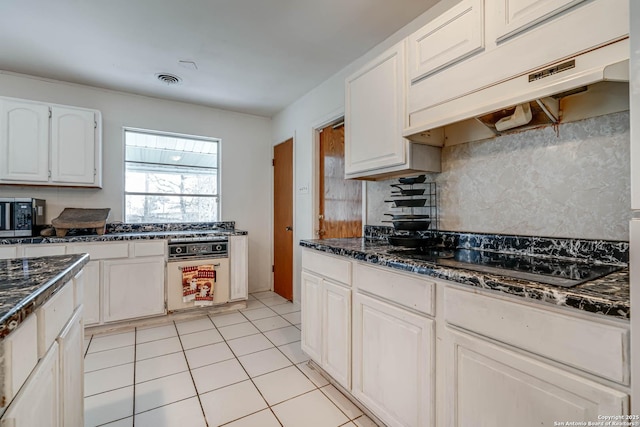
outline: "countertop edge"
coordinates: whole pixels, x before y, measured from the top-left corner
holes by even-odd
[[[358,261],[402,271],[415,273],[460,284],[535,301],[585,312],[628,321],[630,317],[630,301],[617,300],[594,292],[584,291],[577,291],[571,288],[560,288],[529,281],[450,267],[438,266],[429,263],[412,260],[405,261],[380,253],[370,253],[349,248],[340,248],[316,241],[300,240],[300,246],[302,247],[352,259]],[[606,284],[607,277],[617,274],[613,274],[593,281]]]
[[[76,254],[77,259],[67,266],[57,274],[38,287],[39,288],[17,303],[10,311],[0,318],[0,339],[5,337],[21,324],[27,317],[33,314],[41,306],[47,301],[80,271],[89,261],[89,255],[85,253],[83,254]]]

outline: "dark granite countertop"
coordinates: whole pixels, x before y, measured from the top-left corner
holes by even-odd
[[[304,240],[300,242],[301,246],[365,262],[451,281],[470,286],[502,292],[506,294],[585,311],[628,320],[630,315],[629,269],[625,268],[601,278],[584,283],[571,288],[564,288],[527,280],[517,279],[500,275],[484,273],[458,268],[439,266],[432,262],[414,260],[390,253],[394,248],[384,241],[359,238]]]
[[[64,237],[55,237],[57,236],[45,237],[0,238],[0,245],[5,244],[9,245],[22,244],[38,244],[55,243],[59,244],[121,241],[140,240],[166,239],[187,238],[195,238],[246,235],[246,231],[234,229],[235,230],[181,230],[159,231],[126,231],[113,233],[109,233],[102,235],[93,234],[85,235],[68,235]]]
[[[66,283],[74,277],[84,266],[89,260],[89,254],[74,254],[70,255],[51,256],[30,258],[19,258],[4,260],[0,260],[0,338],[5,337],[46,301]]]

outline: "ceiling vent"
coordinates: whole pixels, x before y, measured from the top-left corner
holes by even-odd
[[[181,78],[175,75],[166,73],[159,73],[161,74],[156,74],[156,78],[160,81],[168,85],[173,85],[178,84],[181,82]]]

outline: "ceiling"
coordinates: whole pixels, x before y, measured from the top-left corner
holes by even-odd
[[[177,1],[157,0],[1,0],[0,8],[0,69],[20,73],[168,99],[183,101],[270,117],[371,49],[433,5],[437,0],[188,0]],[[157,73],[172,73],[183,79],[178,85],[168,85],[155,79]],[[189,64],[183,64],[178,61],[193,61],[198,69]]]

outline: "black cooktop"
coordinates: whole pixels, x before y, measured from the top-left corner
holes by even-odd
[[[563,287],[572,287],[580,284],[610,274],[623,268],[620,266],[612,265],[594,264],[564,259],[557,259],[529,256],[521,254],[511,254],[465,249],[450,250],[446,249],[433,248],[431,249],[401,249],[390,251],[390,253],[412,259],[432,262],[438,265],[459,268],[528,280]]]

